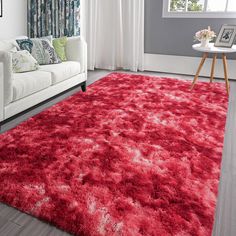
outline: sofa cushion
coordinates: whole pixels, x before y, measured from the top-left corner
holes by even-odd
[[[16,41],[16,38],[13,39],[0,40],[0,51],[5,51],[9,52],[11,51],[15,51],[19,50],[19,47]],[[20,37],[16,37],[19,39],[26,39],[29,37],[25,36],[18,36]]]
[[[17,46],[18,46],[15,40],[1,40],[0,43],[0,51],[9,51],[7,52],[12,51],[17,51]]]
[[[39,70],[43,71],[50,72],[52,76],[52,83],[55,84],[61,82],[70,78],[78,74],[80,74],[81,70],[80,63],[78,62],[66,61],[68,62],[63,62],[59,64],[49,65],[40,66]]]
[[[52,84],[51,75],[50,73],[37,70],[37,71],[22,73],[14,73],[13,76],[13,101],[15,101],[28,96],[39,91],[47,88],[51,86]]]

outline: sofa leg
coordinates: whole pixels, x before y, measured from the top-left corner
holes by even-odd
[[[81,86],[82,91],[85,92],[86,92],[86,82],[84,82]]]

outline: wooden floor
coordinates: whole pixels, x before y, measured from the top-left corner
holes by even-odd
[[[23,213],[13,208],[0,203],[0,236],[12,236],[16,235],[23,236],[65,236],[69,234],[60,230],[55,227],[41,221],[33,217]],[[39,106],[31,111],[26,113],[15,119],[10,121],[2,126],[0,131],[4,132],[14,127],[23,121],[62,100],[66,97],[80,90],[80,88],[76,88],[40,106]],[[89,72],[88,77],[88,85],[100,79],[110,73],[109,71],[98,70],[94,72]],[[173,75],[148,72],[137,73],[139,74],[152,75],[166,77],[172,77],[182,79],[187,79],[192,80],[194,76]],[[235,90],[231,92],[236,100],[236,82],[231,82],[232,88]],[[234,122],[236,122],[229,118],[227,126],[230,127]],[[230,109],[228,110],[236,113],[236,109]],[[198,78],[201,80],[206,80],[206,78]],[[225,135],[230,136],[230,132]],[[231,106],[231,104],[228,105]],[[230,128],[228,130],[230,131]]]

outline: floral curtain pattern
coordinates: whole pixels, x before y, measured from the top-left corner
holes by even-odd
[[[35,37],[41,37],[49,35],[53,35],[54,37],[69,36],[80,35],[80,0],[28,0],[28,36],[32,38]]]

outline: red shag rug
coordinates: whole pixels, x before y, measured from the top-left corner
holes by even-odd
[[[191,81],[114,73],[90,86],[85,94],[80,92],[23,123],[16,128],[0,136],[0,201],[49,222],[76,235],[96,236],[100,235],[147,236],[211,236],[218,185],[228,98],[225,91],[225,85],[220,83],[198,83],[191,93],[189,89]]]

